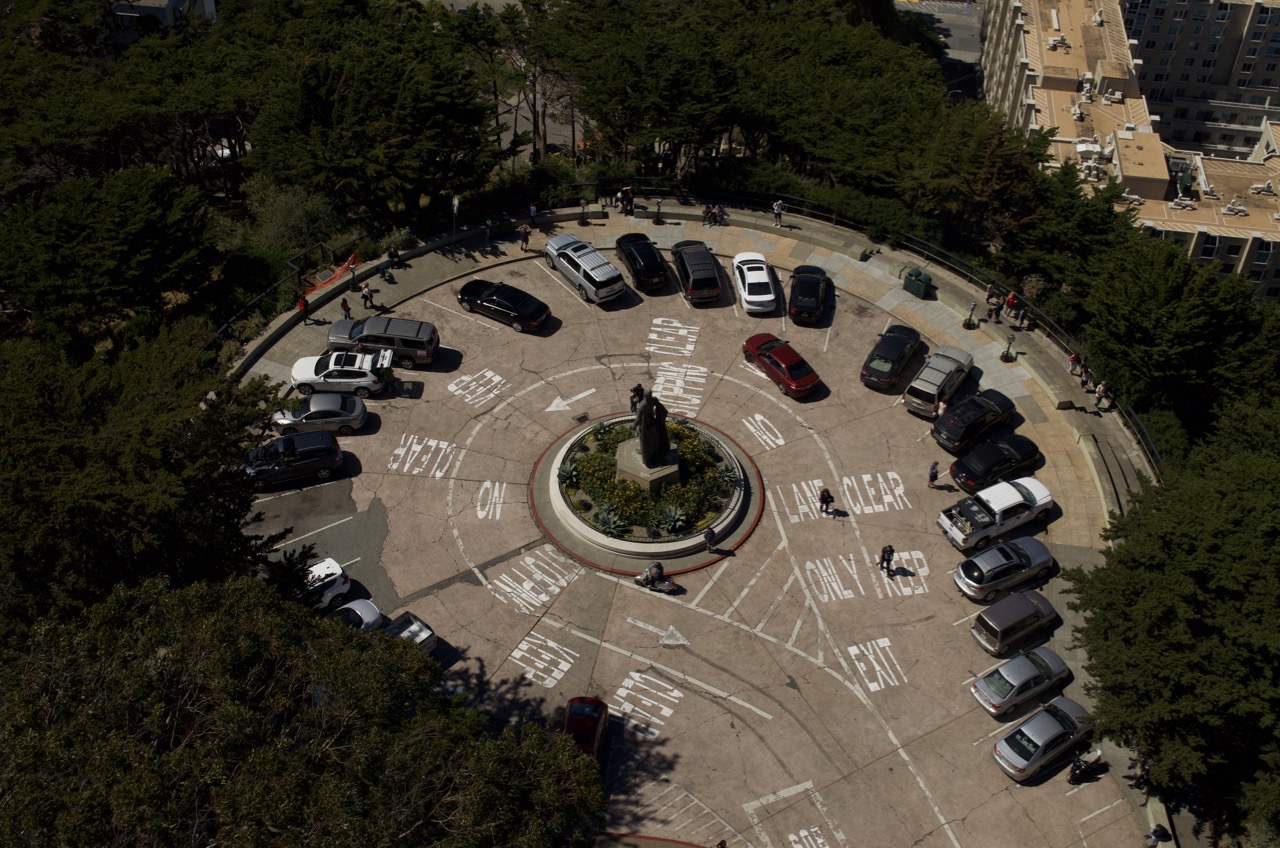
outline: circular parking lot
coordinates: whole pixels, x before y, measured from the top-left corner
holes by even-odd
[[[992,762],[991,747],[1009,724],[990,719],[968,691],[972,681],[995,664],[968,632],[981,607],[958,594],[949,574],[962,558],[935,526],[939,512],[962,496],[944,473],[936,489],[927,485],[932,461],[945,472],[952,460],[929,436],[930,423],[907,412],[897,391],[872,391],[858,379],[862,360],[890,321],[918,328],[928,350],[951,345],[971,352],[976,366],[960,394],[996,387],[1018,405],[1011,425],[1038,444],[1045,460],[1034,472],[1057,503],[1046,519],[1023,528],[1046,542],[1060,564],[1098,546],[1104,511],[1070,417],[1057,410],[1022,362],[1002,362],[1003,339],[962,328],[963,314],[903,292],[890,256],[870,262],[797,240],[788,232],[610,219],[593,227],[548,227],[533,241],[568,230],[605,249],[625,231],[646,231],[663,249],[689,238],[707,240],[725,272],[719,301],[692,308],[673,286],[596,305],[585,302],[541,259],[507,243],[468,257],[424,257],[397,275],[399,292],[420,292],[396,304],[392,315],[434,322],[443,344],[431,367],[405,372],[395,396],[370,398],[367,426],[340,441],[348,456],[341,476],[327,483],[269,493],[258,502],[269,528],[293,527],[287,545],[307,543],[340,562],[385,614],[410,609],[437,630],[446,676],[478,703],[509,719],[554,722],[568,698],[587,695],[604,699],[611,711],[604,767],[611,829],[703,844],[851,848],[855,846],[1042,846],[1115,844],[1147,829],[1111,780],[1070,787],[1059,768],[1026,785],[1013,784]],[[754,525],[678,579],[686,591],[676,597],[649,593],[624,576],[586,567],[547,539],[530,509],[530,479],[543,452],[582,422],[625,412],[635,383],[651,388],[672,414],[704,421],[739,444],[760,471],[763,511]],[[728,276],[733,255],[753,250],[769,259],[780,296],[794,267],[817,264],[836,282],[822,321],[798,327],[781,310],[747,315]],[[457,288],[475,278],[507,282],[549,304],[553,318],[535,335],[458,308]],[[821,375],[821,389],[799,400],[786,396],[742,355],[743,341],[761,332],[787,340]],[[325,325],[292,330],[254,369],[276,378],[297,357],[324,349]],[[832,518],[822,515],[817,496],[826,487],[836,496]],[[890,575],[876,565],[885,544],[898,552]],[[1042,588],[1061,609],[1056,569]],[[1071,641],[1065,629],[1049,642],[1055,649]]]

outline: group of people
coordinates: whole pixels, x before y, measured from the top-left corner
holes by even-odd
[[[989,284],[986,291],[987,315],[987,320],[1002,325],[1001,316],[1006,315],[1018,330],[1025,326],[1028,311],[1026,306],[1018,301],[1015,293],[1010,290],[1005,297],[1001,297],[994,284]]]
[[[704,206],[702,222],[704,226],[723,226],[729,215],[722,203],[714,206],[708,204]]]
[[[1086,361],[1079,353],[1073,352],[1068,357],[1069,373],[1080,379],[1081,388],[1094,394],[1094,406],[1099,412],[1104,411],[1102,404],[1107,403],[1106,409],[1109,409],[1115,404],[1105,381],[1093,382],[1093,374]]]

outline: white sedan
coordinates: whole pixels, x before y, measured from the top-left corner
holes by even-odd
[[[734,277],[739,299],[745,311],[749,313],[770,312],[776,308],[776,298],[771,272],[764,255],[754,252],[744,252],[736,255],[733,260]]]

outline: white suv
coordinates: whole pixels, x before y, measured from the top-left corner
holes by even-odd
[[[551,238],[546,244],[544,252],[548,265],[559,270],[568,280],[584,301],[600,303],[621,295],[626,289],[626,283],[620,271],[594,247],[570,233]]]

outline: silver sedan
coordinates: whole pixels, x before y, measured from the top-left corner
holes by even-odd
[[[1014,780],[1021,782],[1033,777],[1049,764],[1068,751],[1088,733],[1088,714],[1081,705],[1065,697],[1058,697],[1012,729],[996,742],[992,754],[997,765]]]
[[[1046,691],[1070,675],[1070,670],[1063,660],[1054,652],[1044,647],[1038,647],[1010,659],[976,680],[971,686],[971,693],[981,706],[993,717],[1004,716],[1025,702]]]
[[[1001,591],[1012,589],[1030,581],[1044,579],[1051,570],[1053,558],[1046,545],[1031,537],[1023,537],[995,544],[960,563],[953,573],[953,579],[958,589],[971,600],[992,601]]]
[[[313,394],[302,399],[297,409],[285,409],[276,411],[272,416],[272,426],[285,436],[299,432],[318,430],[329,430],[345,436],[361,428],[366,421],[367,411],[363,400],[355,396],[332,394]]]

